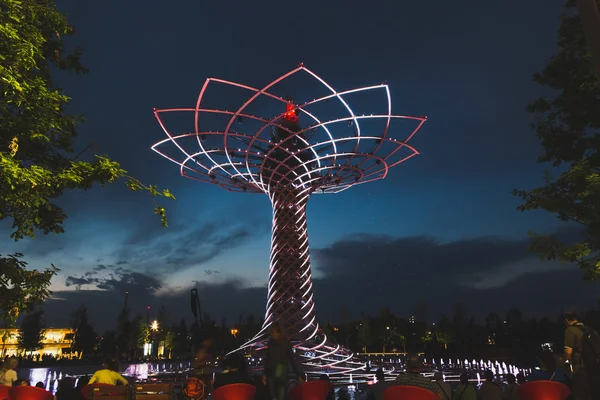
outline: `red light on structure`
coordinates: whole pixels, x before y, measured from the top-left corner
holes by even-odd
[[[283,118],[290,121],[297,122],[298,120],[298,112],[295,105],[291,102],[286,103],[286,111],[283,116]]]
[[[306,205],[311,194],[317,189],[324,193],[338,193],[354,185],[386,178],[390,168],[418,154],[414,148],[407,144],[424,122],[426,118],[391,114],[391,96],[387,83],[339,92],[301,64],[297,69],[279,77],[262,89],[214,78],[208,78],[201,90],[195,107],[155,110],[155,116],[168,137],[154,145],[152,149],[180,167],[180,174],[188,178],[219,185],[230,191],[261,192],[268,195],[273,209],[273,215],[267,303],[264,321],[260,331],[236,350],[258,354],[268,346],[270,328],[277,323],[286,329],[302,362],[311,374],[324,373],[336,375],[349,374],[372,381],[372,371],[366,371],[364,360],[355,358],[352,352],[330,340],[317,323],[313,293],[306,218]],[[331,93],[310,101],[295,103],[291,97],[284,98],[267,90],[302,70],[322,84]],[[219,110],[201,106],[207,88],[217,83],[237,87],[254,93],[237,111]],[[363,93],[367,91],[381,91],[388,104],[381,113],[366,115],[355,114],[343,96],[353,93]],[[194,129],[186,134],[175,134],[169,131],[162,118],[163,113],[172,111],[194,113]],[[285,106],[266,117],[247,114],[246,107],[264,95]],[[236,117],[260,121],[264,124],[250,139],[248,133],[237,133],[230,129]],[[208,113],[226,116],[229,122],[223,131],[213,132],[199,122],[200,118]],[[389,133],[391,120],[412,120],[414,126],[410,127],[406,137],[394,138]],[[334,108],[321,117],[310,106],[336,99],[345,112],[336,118]],[[214,150],[201,144],[201,140],[187,140],[188,137],[201,137],[218,134],[225,140]],[[382,131],[373,133],[361,126],[365,120],[381,120]],[[160,148],[169,142],[184,153],[177,159],[171,152],[165,154]],[[352,129],[337,129],[330,131],[327,126],[341,122],[348,124]],[[281,275],[298,277],[299,285],[289,285],[289,280]],[[375,144],[369,153],[363,152],[364,142]],[[300,112],[307,121],[303,129],[298,122]],[[232,149],[227,138],[239,138]],[[216,151],[225,154],[226,160],[214,157]],[[186,144],[198,143],[199,148],[186,148]],[[247,144],[247,148],[238,148],[240,141]],[[274,127],[275,140],[268,133]],[[232,328],[231,336],[241,334]],[[245,157],[245,162],[238,162],[238,156]],[[340,143],[354,143],[342,147]],[[399,156],[391,156],[398,151]]]

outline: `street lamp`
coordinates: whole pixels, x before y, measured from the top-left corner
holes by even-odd
[[[154,320],[151,325],[151,330],[156,331],[158,330],[158,322],[155,320]]]

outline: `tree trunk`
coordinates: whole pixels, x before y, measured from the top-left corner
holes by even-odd
[[[275,189],[270,196],[273,208],[273,221],[267,307],[263,329],[273,324],[278,324],[282,326],[292,342],[303,342],[314,335],[318,327],[315,314],[313,297],[306,213],[306,207],[308,199],[308,193],[294,188],[283,187]]]

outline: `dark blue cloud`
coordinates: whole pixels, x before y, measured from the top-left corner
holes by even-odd
[[[581,309],[595,305],[599,284],[588,284],[582,281],[580,274],[573,266],[541,261],[526,251],[527,242],[494,238],[481,238],[444,243],[428,237],[397,238],[362,234],[350,236],[326,248],[315,249],[312,253],[319,272],[313,280],[318,317],[327,320],[339,320],[343,308],[357,318],[362,311],[368,313],[387,305],[399,315],[407,316],[415,311],[417,304],[427,304],[431,319],[435,320],[440,313],[449,312],[453,303],[462,301],[476,318],[482,318],[491,311],[502,312],[513,307],[521,308],[528,315],[556,315],[562,308]],[[92,276],[66,278],[69,285],[95,287],[103,290],[64,291],[55,293],[58,298],[73,300],[73,304],[80,304],[85,293],[91,295],[83,302],[103,317],[102,327],[111,326],[122,301],[122,296],[128,291],[133,311],[142,312],[147,305],[163,305],[169,309],[174,321],[190,316],[187,296],[192,287],[199,288],[204,309],[216,317],[234,319],[242,312],[263,315],[266,296],[266,287],[249,287],[244,280],[228,280],[213,283],[203,280],[182,284],[178,287],[165,287],[165,281],[155,275],[121,269],[107,276],[101,276],[101,271]],[[51,313],[59,304],[49,300],[46,307]],[[209,271],[203,274],[209,278],[218,271]]]
[[[152,115],[152,108],[193,106],[206,75],[262,86],[302,61],[340,90],[389,81],[394,113],[430,116],[429,120],[412,142],[421,154],[391,171],[386,180],[354,188],[338,195],[313,198],[308,207],[308,224],[316,268],[315,288],[320,316],[337,315],[340,304],[351,304],[354,310],[389,306],[407,314],[417,299],[427,300],[433,310],[459,299],[482,309],[529,304],[532,312],[550,312],[562,303],[589,301],[591,288],[580,282],[578,272],[557,264],[540,264],[521,239],[528,230],[547,232],[556,230],[556,219],[545,213],[516,213],[518,202],[510,193],[513,188],[532,188],[541,183],[543,166],[534,164],[540,149],[524,106],[543,92],[530,78],[533,72],[542,68],[555,50],[555,32],[563,1],[532,0],[519,5],[519,13],[502,2],[478,2],[465,9],[446,2],[370,2],[348,0],[342,5],[314,0],[307,0],[291,12],[274,0],[247,3],[236,1],[234,14],[226,2],[172,3],[149,2],[142,7],[131,2],[93,4],[58,0],[79,32],[70,42],[85,47],[84,61],[92,72],[85,76],[56,75],[57,82],[72,99],[69,110],[87,117],[80,130],[81,146],[96,141],[96,152],[110,154],[141,181],[169,188],[178,197],[176,202],[157,200],[166,207],[171,227],[160,229],[150,198],[117,185],[81,193],[68,193],[61,201],[69,215],[65,235],[42,237],[5,247],[22,251],[37,268],[53,263],[63,269],[55,287],[83,288],[55,294],[76,304],[89,303],[99,321],[110,321],[122,302],[118,291],[131,288],[132,304],[141,309],[151,302],[169,304],[175,319],[186,314],[187,292],[193,276],[204,278],[202,295],[212,312],[234,318],[243,308],[262,315],[264,288],[247,289],[248,281],[261,282],[266,276],[271,215],[266,196],[239,195],[179,177],[179,168],[150,151],[150,146],[165,137]],[[57,321],[64,317],[64,300],[47,304]],[[366,232],[367,236],[346,238],[347,232]],[[216,100],[228,105],[228,95],[217,93]],[[569,284],[559,291],[551,277]],[[171,282],[167,278],[186,271],[190,273]],[[291,42],[289,32],[300,32]]]

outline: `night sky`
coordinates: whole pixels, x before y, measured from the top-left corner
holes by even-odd
[[[80,129],[80,146],[95,143],[94,153],[108,153],[140,180],[171,189],[178,201],[161,201],[169,215],[170,228],[161,228],[149,197],[127,191],[123,185],[68,194],[61,201],[69,215],[65,234],[7,243],[2,252],[22,251],[32,267],[43,268],[53,263],[62,270],[52,283],[54,294],[45,307],[48,326],[68,325],[70,310],[85,303],[98,329],[113,327],[125,291],[129,291],[132,312],[144,312],[149,304],[154,312],[163,304],[174,321],[191,317],[188,296],[190,287],[199,286],[203,308],[216,318],[235,322],[241,313],[263,315],[266,292],[271,214],[268,197],[258,194],[237,194],[180,177],[178,167],[149,150],[151,145],[165,137],[153,115],[153,108],[192,107],[207,75],[261,87],[302,62],[339,90],[389,82],[394,113],[429,116],[428,122],[411,142],[422,154],[393,169],[386,180],[356,187],[336,195],[313,196],[307,208],[317,311],[322,320],[339,320],[346,309],[355,317],[388,306],[403,317],[412,314],[424,300],[432,321],[461,301],[480,320],[489,312],[519,307],[528,315],[556,315],[562,310],[595,306],[599,286],[585,283],[574,266],[542,261],[526,250],[526,231],[570,233],[551,215],[541,212],[523,214],[514,210],[520,201],[511,195],[512,188],[530,189],[541,183],[544,167],[534,162],[541,151],[524,106],[546,91],[531,80],[532,73],[543,68],[553,53],[562,1],[552,0],[457,3],[437,0],[427,2],[306,0],[302,2],[260,1],[137,1],[83,2],[79,0],[58,0],[58,7],[67,13],[78,34],[68,42],[85,48],[84,62],[91,72],[84,76],[57,75],[57,81],[73,99],[70,112],[84,114],[87,121]]]

